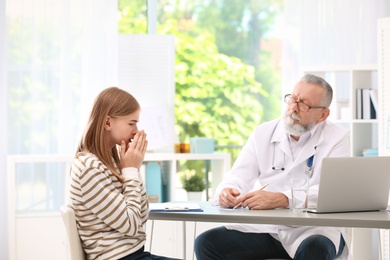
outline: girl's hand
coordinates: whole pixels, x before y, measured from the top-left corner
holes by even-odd
[[[144,158],[147,148],[148,141],[146,139],[146,134],[143,130],[136,133],[131,143],[129,143],[126,148],[126,143],[123,139],[121,145],[120,157],[121,163],[121,167],[123,168],[130,167],[134,167],[138,169],[139,169],[144,159]]]

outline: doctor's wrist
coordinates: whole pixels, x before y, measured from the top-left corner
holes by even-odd
[[[287,196],[285,194],[281,193],[276,193],[276,197],[275,201],[278,206],[276,207],[281,208],[288,208],[289,206],[289,200]]]

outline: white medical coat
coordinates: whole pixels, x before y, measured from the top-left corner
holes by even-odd
[[[265,190],[273,192],[281,192],[287,196],[291,206],[291,198],[290,181],[292,177],[305,176],[308,159],[314,154],[312,173],[309,182],[309,208],[316,207],[318,196],[318,189],[322,159],[326,157],[350,156],[350,141],[348,129],[343,128],[327,121],[321,122],[311,131],[311,135],[302,149],[293,159],[288,137],[283,126],[283,122],[278,119],[259,125],[252,133],[229,172],[225,174],[224,180],[219,184],[213,204],[218,204],[218,196],[222,189],[228,187],[237,188],[242,195],[253,190],[258,180],[260,186],[270,183]],[[318,227],[296,226],[251,224],[241,225],[228,225],[227,228],[247,232],[265,233],[276,234],[289,255],[293,258],[298,247],[304,239],[315,234],[323,235],[329,238],[334,244],[337,252],[339,245],[341,232],[347,244],[342,255],[344,259],[348,253],[351,237],[351,229],[336,227]],[[278,170],[272,170],[273,166]],[[284,167],[284,171],[279,168]]]

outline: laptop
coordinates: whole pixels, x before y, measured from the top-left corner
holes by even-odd
[[[390,183],[390,156],[379,157],[333,157],[323,158],[318,195],[317,209],[309,209],[308,212],[317,213],[355,212],[360,211],[371,211],[386,210],[388,206]]]

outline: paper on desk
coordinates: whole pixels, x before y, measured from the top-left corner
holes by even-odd
[[[190,212],[199,211],[203,211],[199,203],[195,203],[183,202],[184,203],[178,202],[167,202],[163,203],[149,203],[150,212],[154,212],[171,211],[192,211]]]
[[[249,208],[247,207],[244,208],[242,207],[235,208],[235,209],[231,207],[230,208],[220,207],[218,208],[221,210],[232,211],[236,211],[249,210]]]

